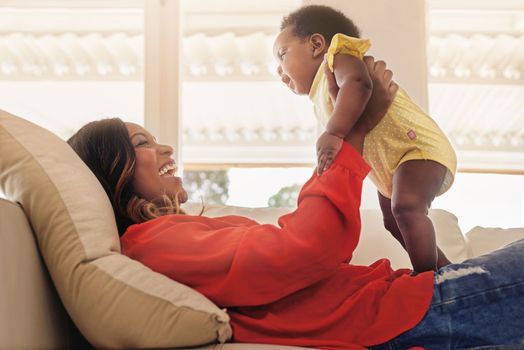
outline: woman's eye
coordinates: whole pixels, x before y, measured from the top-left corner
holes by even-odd
[[[135,147],[144,146],[142,145],[147,145],[148,143],[148,141],[146,140],[141,140],[143,141],[139,141],[135,146]]]

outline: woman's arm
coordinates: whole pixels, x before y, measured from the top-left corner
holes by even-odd
[[[319,177],[315,175],[304,185],[299,197],[299,206],[296,211],[280,218],[279,222],[281,229],[271,225],[258,225],[250,228],[238,250],[237,273],[229,275],[230,281],[254,278],[254,284],[240,283],[235,295],[241,294],[244,301],[250,305],[261,303],[286,295],[326,277],[342,262],[350,259],[355,248],[360,234],[360,204],[363,179],[370,169],[361,157],[365,135],[379,123],[389,108],[398,89],[398,85],[392,80],[392,73],[383,61],[375,61],[373,57],[365,56],[364,61],[374,86],[368,105],[346,138],[346,142],[353,146],[344,145],[329,171]],[[332,99],[336,100],[339,90],[333,74],[328,72],[328,86]],[[228,298],[228,292],[216,290],[217,295]],[[246,261],[253,265],[247,269]]]
[[[314,175],[303,187],[299,196],[297,210],[279,218],[279,226],[258,224],[239,218],[210,218],[185,215],[168,215],[130,228],[121,239],[123,252],[154,270],[201,292],[222,307],[257,305],[270,303],[322,280],[334,273],[339,265],[350,260],[358,241],[361,226],[359,212],[362,182],[370,168],[356,151],[349,145],[345,143],[330,169],[321,178]]]
[[[362,182],[370,168],[357,152],[362,150],[363,135],[378,123],[389,104],[395,91],[391,84],[391,76],[384,75],[385,68],[372,67],[370,76],[378,79],[373,96],[376,106],[365,113],[363,121],[359,121],[348,141],[357,145],[357,150],[347,144],[343,145],[332,166],[321,178],[314,174],[303,187],[299,196],[298,207],[295,211],[279,218],[279,226],[258,224],[243,218],[210,218],[185,215],[169,215],[131,227],[121,239],[123,253],[151,268],[173,279],[196,289],[222,307],[257,305],[270,303],[330,276],[340,264],[350,259],[357,244],[360,232],[360,206]]]

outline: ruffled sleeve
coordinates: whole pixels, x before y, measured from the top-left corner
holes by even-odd
[[[365,54],[371,46],[370,40],[352,37],[342,34],[338,33],[333,37],[330,45],[326,54],[327,58],[328,65],[331,71],[335,70],[334,69],[334,59],[335,55],[340,53],[343,54],[350,55],[363,59]]]

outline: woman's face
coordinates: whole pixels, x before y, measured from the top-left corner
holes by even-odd
[[[177,169],[176,163],[172,157],[173,153],[173,147],[166,145],[158,144],[155,139],[149,132],[139,125],[132,123],[126,123],[128,133],[135,150],[136,159],[135,172],[133,180],[133,189],[137,195],[149,201],[151,201],[165,194],[174,197],[176,194],[180,203],[187,202],[187,194],[183,187],[182,181],[180,177],[175,176]]]

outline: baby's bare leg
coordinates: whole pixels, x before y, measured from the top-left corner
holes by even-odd
[[[393,193],[391,201],[391,211],[394,217],[415,271],[420,272],[436,269],[450,262],[436,245],[435,233],[433,225],[427,214],[431,203],[441,187],[447,170],[444,166],[434,161],[414,160],[401,164],[395,173],[393,179]]]
[[[392,211],[391,206],[391,200],[381,194],[377,191],[378,196],[381,209],[383,216],[384,227],[391,233],[393,237],[397,239],[402,246],[406,249],[405,243]],[[438,268],[442,267],[451,263],[444,253],[441,249],[437,247],[437,256],[438,254],[437,263]]]
[[[383,216],[383,220],[384,226],[403,247],[406,248],[402,235],[399,229],[394,216],[393,215],[391,207],[391,200],[383,195],[377,191],[380,206]]]

